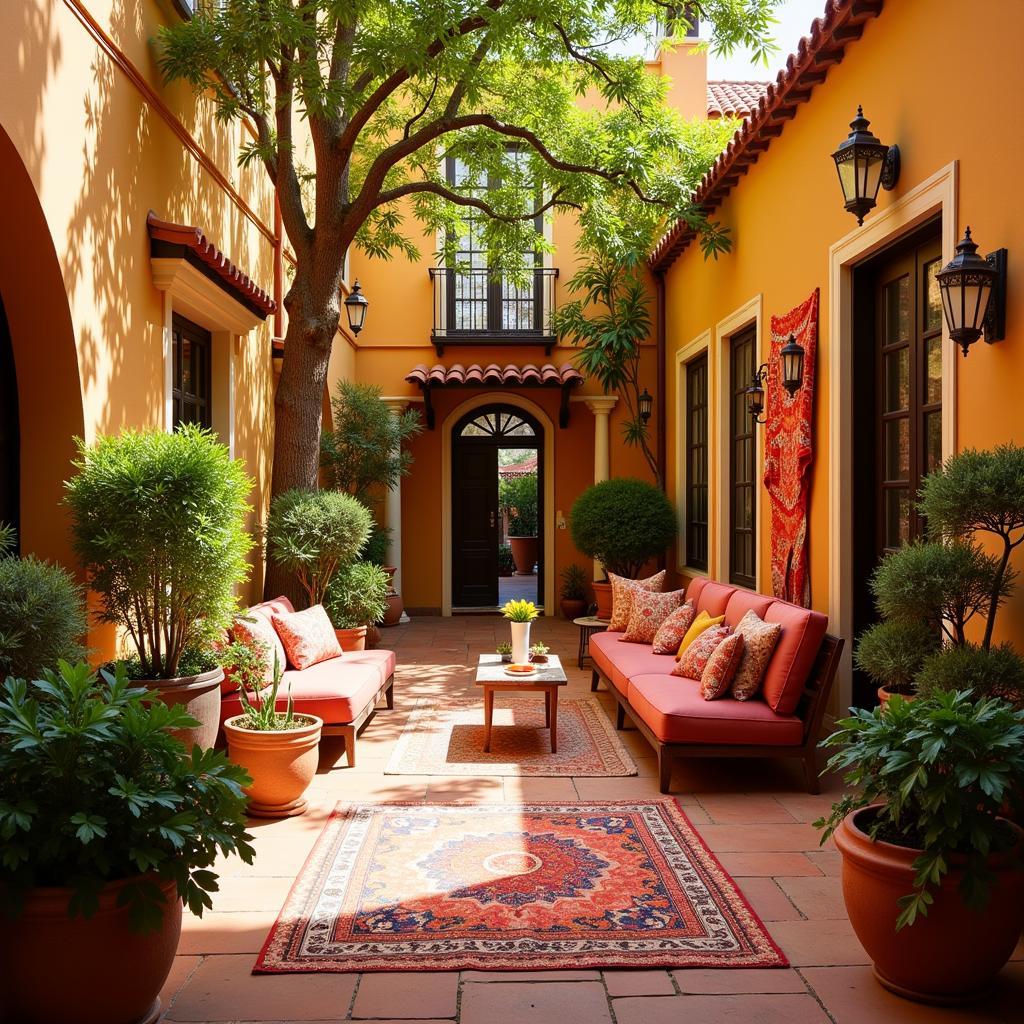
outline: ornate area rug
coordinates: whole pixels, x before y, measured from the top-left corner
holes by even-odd
[[[442,709],[423,702],[413,711],[386,768],[384,774],[530,776],[628,776],[637,774],[637,767],[599,702],[591,697],[560,700],[558,707],[558,753],[550,753],[550,734],[544,727],[544,698],[540,692],[495,699],[490,753],[483,752],[483,697],[448,700]]]
[[[673,799],[638,802],[537,803],[509,805],[404,804],[338,804],[300,874],[258,958],[254,973],[440,970],[532,970],[628,967],[781,967],[788,963],[761,923]]]

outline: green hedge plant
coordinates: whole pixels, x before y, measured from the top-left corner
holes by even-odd
[[[927,657],[939,647],[939,632],[926,621],[895,619],[877,623],[867,629],[859,638],[854,655],[854,662],[857,668],[869,675],[875,683],[892,693],[911,695],[915,689],[915,682]]]
[[[328,586],[323,603],[331,622],[336,629],[349,629],[372,624],[381,620],[388,606],[389,578],[380,566],[360,560],[335,572]]]
[[[531,537],[537,535],[538,525],[538,485],[536,472],[501,479],[499,485],[499,509],[508,516],[510,537]]]
[[[916,678],[917,691],[926,694],[957,689],[970,689],[975,696],[999,697],[1019,708],[1024,707],[1024,659],[1008,642],[987,648],[969,643],[939,650],[925,658]]]
[[[195,652],[209,653],[230,622],[237,605],[235,589],[251,572],[246,556],[253,543],[245,529],[246,499],[252,484],[239,461],[231,459],[227,447],[217,442],[212,432],[186,424],[173,432],[128,430],[116,436],[101,437],[93,446],[79,441],[78,473],[65,484],[71,513],[75,546],[91,585],[102,600],[101,618],[124,629],[137,650],[139,678],[170,679],[181,675],[181,660],[195,660]]]

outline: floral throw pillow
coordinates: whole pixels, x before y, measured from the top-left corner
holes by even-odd
[[[315,605],[302,611],[286,614],[274,614],[272,618],[273,625],[279,635],[291,667],[300,670],[342,655],[342,649],[339,644],[333,627],[322,605]]]
[[[286,668],[288,659],[282,641],[270,620],[264,615],[254,612],[248,612],[235,620],[232,627],[232,633],[235,639],[258,647],[264,652],[265,662],[264,680],[269,683],[273,681],[274,671],[275,655],[282,671]]]
[[[659,627],[652,641],[654,654],[676,654],[684,636],[692,624],[696,614],[695,607],[691,601],[687,601],[671,613]]]
[[[713,700],[723,697],[730,689],[744,653],[744,637],[737,632],[725,637],[714,650],[706,665],[700,678],[701,693],[705,700]]]
[[[731,629],[726,625],[712,626],[700,634],[686,649],[673,669],[673,674],[696,680],[700,680],[707,664],[715,650],[724,639],[731,634]]]
[[[628,625],[631,608],[632,593],[637,589],[652,592],[661,592],[666,572],[662,570],[653,576],[639,580],[633,580],[610,573],[607,575],[612,587],[612,616],[608,627],[610,631],[624,631]]]
[[[683,601],[684,594],[682,590],[664,593],[653,593],[641,590],[635,590],[632,596],[630,618],[622,640],[626,642],[652,644],[655,636],[661,626]]]
[[[747,700],[753,698],[759,692],[767,667],[781,634],[781,624],[764,622],[752,609],[746,612],[736,627],[735,633],[744,637],[743,654],[732,684],[732,696],[738,700]]]

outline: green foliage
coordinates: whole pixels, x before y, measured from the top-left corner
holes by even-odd
[[[916,874],[912,891],[899,899],[898,929],[911,924],[920,916],[926,916],[935,892],[956,856],[962,859],[964,873],[960,891],[967,905],[978,908],[985,904],[992,878],[988,857],[1012,843],[1012,833],[997,820],[1007,804],[1020,804],[1024,786],[1024,712],[997,698],[974,699],[968,691],[934,692],[910,702],[893,696],[885,711],[855,709],[822,744],[841,748],[830,758],[828,769],[839,772],[854,790],[833,806],[830,815],[817,821],[824,842],[847,814],[873,803],[882,804],[869,829],[870,835],[922,851],[913,864]]]
[[[390,490],[410,469],[413,459],[407,448],[408,442],[422,431],[419,414],[415,409],[409,409],[395,417],[381,397],[381,388],[372,385],[340,380],[331,402],[333,427],[321,434],[321,461],[331,485],[364,501],[375,485]]]
[[[372,624],[382,619],[387,608],[387,599],[390,583],[388,575],[377,565],[364,561],[359,561],[338,570],[331,579],[324,597],[324,606],[333,625],[336,629],[351,628]]]
[[[84,592],[66,570],[30,555],[22,559],[12,554],[16,539],[13,529],[0,522],[0,679],[9,676],[35,678],[46,668],[53,668],[60,660],[75,661],[85,654],[82,641],[87,629]]]
[[[972,644],[953,645],[933,653],[926,658],[917,676],[916,685],[919,692],[925,694],[958,689],[969,689],[976,697],[1000,697],[1018,708],[1024,707],[1024,658],[1006,643],[987,648]]]
[[[533,602],[523,599],[507,601],[501,609],[504,617],[511,622],[527,623],[532,621],[539,616],[539,611]]]
[[[91,447],[79,440],[78,473],[65,484],[72,516],[75,546],[93,588],[103,600],[102,619],[126,628],[137,652],[142,677],[162,679],[177,677],[182,654],[189,649],[209,650],[229,623],[236,607],[235,586],[247,578],[250,568],[245,557],[252,543],[245,529],[246,499],[252,484],[239,461],[231,460],[227,447],[218,443],[212,433],[187,424],[171,434],[155,430],[103,437]]]
[[[925,660],[938,646],[940,633],[926,621],[907,619],[891,619],[873,625],[863,632],[858,639],[854,655],[854,662],[857,668],[869,675],[875,683],[886,688],[892,693],[913,693],[915,680]]]
[[[509,575],[515,572],[515,563],[511,548],[508,544],[499,545],[498,552],[498,570],[500,575]]]
[[[0,556],[10,555],[16,552],[17,544],[17,533],[14,527],[8,523],[0,522]]]
[[[500,478],[498,499],[500,511],[509,515],[509,537],[531,537],[537,535],[538,523],[538,493],[536,472],[517,476]]]
[[[268,645],[254,636],[244,639],[237,639],[221,648],[217,656],[226,677],[236,683],[241,690],[246,692],[258,693],[266,683],[267,656],[269,652]]]
[[[96,912],[98,891],[108,882],[149,874],[176,882],[178,895],[198,917],[212,905],[209,893],[218,891],[217,875],[210,869],[219,855],[237,854],[248,864],[254,856],[245,827],[245,798],[241,789],[251,781],[242,768],[229,763],[223,754],[195,746],[190,755],[167,730],[197,725],[180,706],[169,708],[142,688],[132,688],[122,667],[99,678],[87,665],[61,662],[57,672],[46,671],[35,683],[10,677],[0,691],[0,899],[16,912],[26,891],[38,886],[71,886],[69,914],[88,916]],[[141,932],[157,929],[162,917],[161,894],[151,880],[142,879],[125,889],[133,927]]]
[[[495,652],[500,655],[510,657],[512,653],[512,646],[510,642],[504,641],[505,642],[500,642],[496,645]]]
[[[272,683],[266,693],[259,689],[253,691],[251,697],[244,687],[238,691],[243,713],[231,723],[239,728],[260,732],[277,732],[303,728],[313,724],[313,718],[306,715],[295,715],[290,682],[287,693],[286,711],[282,712],[276,711],[276,704],[283,673],[279,658],[275,651]]]
[[[392,528],[374,524],[371,531],[370,537],[361,553],[363,561],[379,566],[387,565],[388,550],[392,533]]]
[[[586,600],[588,581],[587,575],[583,568],[574,562],[562,568],[560,575],[562,581],[560,595],[563,600]]]
[[[338,491],[293,489],[279,494],[272,500],[266,528],[268,557],[284,568],[294,573],[307,595],[311,606],[322,603],[333,576],[338,569],[355,561],[370,536],[373,521],[369,510],[353,496]]]
[[[672,504],[659,488],[647,482],[630,478],[615,478],[590,486],[576,499],[571,512],[571,535],[576,548],[586,556],[600,560],[607,571],[634,579],[648,560],[664,551],[675,538],[677,524]]]

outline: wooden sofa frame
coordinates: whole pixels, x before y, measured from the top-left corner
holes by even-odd
[[[325,723],[322,729],[322,736],[340,736],[344,738],[346,762],[349,768],[355,767],[356,763],[355,755],[356,737],[376,711],[381,700],[385,699],[385,709],[394,710],[394,673],[392,673],[374,696],[349,724],[333,724]]]
[[[826,633],[795,712],[804,722],[803,739],[799,745],[710,744],[706,745],[661,742],[633,709],[627,700],[594,663],[591,690],[595,692],[603,679],[617,702],[616,728],[622,730],[627,714],[657,753],[660,793],[670,793],[672,771],[676,758],[691,757],[730,757],[797,758],[802,761],[807,791],[812,794],[820,793],[817,753],[820,729],[844,645],[843,639]]]

